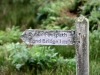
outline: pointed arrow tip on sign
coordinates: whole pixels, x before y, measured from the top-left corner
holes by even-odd
[[[32,40],[28,37],[30,37],[32,33],[32,29],[28,29],[24,31],[21,36],[21,40],[25,42],[26,44],[30,44],[30,42],[28,41]]]

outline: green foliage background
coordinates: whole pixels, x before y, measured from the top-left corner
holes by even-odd
[[[89,39],[90,45],[89,44],[90,60],[90,75],[100,75],[99,68],[100,70],[100,45],[99,47],[100,41],[100,13],[100,0],[53,0],[1,0],[0,3],[0,75],[26,75],[74,75],[76,74],[75,70],[76,68],[75,63],[76,65],[75,56],[75,47],[73,46],[33,46],[25,45],[20,38],[21,35],[24,30],[30,28],[34,29],[38,29],[59,30],[67,30],[76,28],[74,23],[76,18],[81,14],[88,18],[90,23],[89,26],[90,33],[89,35],[90,41]]]

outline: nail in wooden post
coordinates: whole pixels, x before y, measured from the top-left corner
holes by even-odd
[[[75,41],[76,43],[75,42],[76,50],[76,75],[89,75],[89,23],[88,19],[87,19],[83,16],[82,15],[76,20],[75,25],[76,23],[75,37]]]

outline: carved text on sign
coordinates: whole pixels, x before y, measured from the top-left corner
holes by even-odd
[[[21,39],[27,44],[32,44],[30,45],[34,44],[47,45],[73,45],[74,43],[74,39],[75,31],[71,30],[63,30],[65,31],[57,30],[39,30],[29,29],[25,31],[24,31],[22,35],[21,34]]]

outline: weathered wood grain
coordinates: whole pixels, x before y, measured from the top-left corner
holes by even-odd
[[[89,75],[89,23],[88,19],[87,19],[83,16],[82,15],[76,20],[75,25],[76,23],[75,36],[75,41],[76,43],[75,42],[76,50],[76,75]]]
[[[34,45],[32,44],[37,45],[72,45],[76,43],[74,41],[75,31],[71,30],[39,30],[33,29],[29,29],[25,31],[24,31],[22,35],[21,34],[21,39],[27,44]]]

